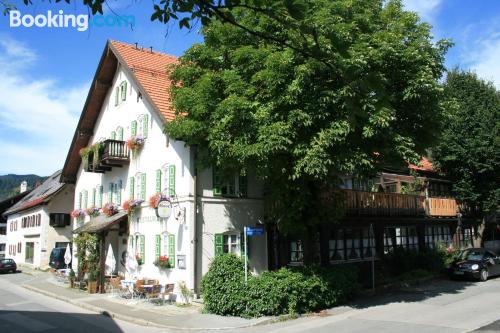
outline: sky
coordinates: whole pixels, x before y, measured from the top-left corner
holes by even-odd
[[[107,39],[111,39],[131,43],[137,42],[140,46],[179,56],[194,43],[199,43],[203,41],[196,28],[191,31],[177,29],[176,22],[168,25],[150,21],[153,0],[108,0],[103,14],[117,14],[122,16],[133,15],[135,19],[135,27],[123,26],[100,27],[98,21],[86,31],[79,31],[75,28],[21,27],[10,27],[9,16],[0,16],[0,150],[2,157],[0,164],[0,175],[10,173],[48,175],[62,168],[92,79]],[[404,0],[405,7],[418,13],[423,20],[433,26],[434,40],[449,38],[456,44],[447,54],[446,63],[447,68],[459,67],[476,71],[479,76],[490,81],[500,88],[500,0]],[[27,7],[20,1],[8,1],[17,5],[22,15],[29,14],[34,16],[51,10],[55,15],[60,9],[66,14],[80,15],[88,13],[81,0],[57,4],[34,0],[32,6]]]

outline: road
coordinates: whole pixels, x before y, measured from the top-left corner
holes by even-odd
[[[404,291],[379,297],[363,298],[346,306],[333,309],[323,316],[310,316],[257,327],[230,331],[245,333],[287,333],[302,332],[306,333],[381,332],[387,333],[398,332],[410,333],[415,332],[443,333],[452,332],[470,332],[475,330],[480,333],[500,332],[500,277],[483,283],[473,282],[440,281]],[[147,333],[168,332],[161,329],[136,325],[97,314],[58,300],[24,289],[20,285],[35,277],[21,273],[0,275],[0,332],[143,332]]]
[[[94,333],[101,332],[143,332],[148,333],[161,332],[162,330],[140,326],[110,318],[40,294],[27,290],[19,285],[35,277],[21,273],[0,275],[0,332],[20,332],[41,332],[45,333],[56,332],[90,332]]]

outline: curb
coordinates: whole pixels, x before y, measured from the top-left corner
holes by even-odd
[[[23,284],[22,287],[31,291],[53,298],[63,301],[82,308],[108,317],[125,321],[142,326],[146,326],[166,329],[188,331],[210,331],[229,330],[253,327],[259,325],[269,324],[275,322],[276,318],[265,318],[259,321],[250,324],[231,327],[219,327],[213,328],[195,327],[191,328],[178,326],[166,325],[159,324],[149,321],[127,316],[105,310],[105,309],[82,302],[76,301],[67,297],[43,290],[30,285]]]

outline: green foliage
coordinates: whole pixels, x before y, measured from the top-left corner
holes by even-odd
[[[474,73],[455,70],[449,72],[445,83],[446,109],[447,120],[438,145],[433,150],[433,157],[436,163],[453,183],[453,190],[459,200],[465,203],[472,213],[478,217],[483,218],[494,212],[500,203],[500,93],[493,84],[479,79]]]
[[[25,180],[27,181],[28,185],[28,189],[33,189],[38,182],[42,183],[46,178],[31,174],[27,175],[21,175],[9,174],[0,176],[0,201],[19,194],[20,188],[20,183]]]
[[[439,100],[442,90],[438,82],[443,70],[444,55],[449,45],[445,40],[433,43],[429,25],[421,23],[415,13],[405,12],[398,1],[388,1],[313,0],[305,2],[287,1],[294,8],[282,9],[283,1],[259,2],[267,8],[279,8],[273,17],[268,10],[261,12],[236,6],[231,12],[238,26],[214,20],[203,29],[204,44],[193,45],[180,60],[180,65],[171,68],[171,76],[176,83],[172,89],[173,102],[179,117],[166,125],[166,133],[199,148],[198,160],[202,167],[214,165],[229,172],[254,171],[268,186],[268,215],[286,230],[288,222],[304,229],[311,223],[324,222],[321,201],[318,196],[335,188],[338,173],[371,173],[384,164],[407,161],[415,162],[435,137],[440,127],[441,116]],[[259,33],[276,36],[276,39],[263,38]],[[251,27],[255,35],[240,27]]]
[[[76,256],[78,260],[78,270],[79,278],[82,279],[84,271],[89,273],[89,281],[97,281],[100,275],[100,252],[99,243],[100,239],[98,235],[94,234],[84,233],[74,237],[74,241],[76,246]]]
[[[358,289],[357,278],[357,271],[354,267],[342,266],[333,268],[305,267],[291,269],[283,268],[277,271],[263,273],[259,276],[250,276],[247,286],[244,282],[243,260],[233,255],[220,255],[214,259],[207,274],[202,278],[202,294],[206,311],[214,314],[250,317],[303,313],[329,308],[347,300]]]

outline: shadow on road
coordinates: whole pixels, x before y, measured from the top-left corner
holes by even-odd
[[[70,313],[51,312],[41,311],[12,311],[0,310],[0,331],[5,332],[97,332],[123,332],[119,326],[110,318],[106,316],[98,314]]]
[[[367,292],[358,296],[358,298],[348,303],[347,305],[357,309],[361,309],[393,303],[412,302],[418,302],[435,297],[448,294],[458,294],[465,290],[468,287],[480,282],[466,281],[455,281],[443,279],[438,279],[436,280],[430,281],[423,285],[402,288],[398,290],[384,293],[384,294],[371,295]]]

